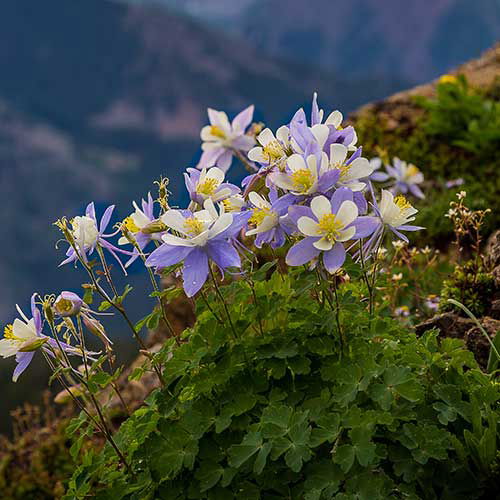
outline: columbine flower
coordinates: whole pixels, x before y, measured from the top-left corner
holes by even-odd
[[[248,207],[247,203],[244,198],[241,194],[236,194],[229,197],[222,201],[222,203],[225,212],[236,213],[244,211]]]
[[[63,342],[58,344],[56,340],[47,336],[42,333],[42,320],[40,312],[35,303],[36,293],[31,296],[31,308],[32,318],[28,319],[19,306],[16,305],[17,310],[22,319],[16,318],[12,324],[7,326],[4,331],[4,338],[0,340],[0,355],[4,358],[15,356],[17,365],[13,373],[13,381],[16,382],[21,374],[24,372],[31,362],[37,350],[42,349],[50,355],[54,357],[54,351],[58,350],[59,346],[69,354],[80,354],[80,351]]]
[[[433,311],[436,311],[439,307],[440,297],[434,294],[429,294],[431,295],[428,295],[425,301],[425,304],[427,308]]]
[[[189,211],[169,210],[161,218],[162,222],[181,236],[178,236],[168,233],[163,236],[163,244],[150,255],[146,262],[146,266],[161,269],[184,261],[183,272],[184,289],[189,298],[197,293],[206,281],[209,270],[209,260],[213,261],[223,270],[229,267],[241,267],[241,262],[238,253],[230,241],[246,223],[245,213],[238,214],[226,213],[222,211],[218,213],[210,199],[204,202],[204,209],[194,213]]]
[[[374,168],[366,158],[361,157],[361,151],[359,148],[348,160],[347,156],[349,151],[347,147],[341,144],[331,144],[328,165],[328,170],[333,170],[338,169],[339,173],[339,177],[336,186],[347,187],[354,192],[363,191],[367,184],[359,180],[369,177],[372,173]]]
[[[318,163],[318,155],[310,155],[305,159],[299,154],[292,154],[287,161],[287,168],[285,172],[272,172],[269,176],[270,180],[275,186],[290,192],[296,196],[307,196],[319,193],[325,193],[332,189],[339,176],[339,171],[322,171],[321,167]],[[325,155],[320,155],[319,160],[321,164],[326,160]]]
[[[260,145],[253,148],[248,152],[248,157],[249,159],[262,165],[269,166],[276,165],[280,166],[286,158],[292,154],[293,152],[290,142],[290,129],[286,126],[281,126],[276,132],[276,137],[269,128],[264,129],[257,137],[257,140]]]
[[[53,307],[55,312],[61,317],[68,317],[77,316],[81,311],[84,304],[83,300],[76,294],[72,292],[68,291],[62,291],[56,299]]]
[[[20,308],[16,307],[22,319],[16,318],[12,324],[5,327],[4,334],[4,338],[0,340],[0,355],[4,358],[16,356],[17,365],[14,371],[12,380],[16,382],[20,376],[29,365],[33,358],[35,351],[41,347],[48,341],[48,337],[41,334],[42,322],[41,315],[35,304],[35,293],[31,299],[31,304],[32,318],[28,319]]]
[[[184,175],[186,187],[189,193],[191,200],[202,206],[205,201],[210,198],[214,203],[221,201],[240,192],[239,188],[232,184],[224,182],[225,174],[220,168],[214,167],[207,170],[205,168],[200,171],[189,167]]]
[[[380,172],[380,170],[383,165],[382,159],[379,157],[373,157],[369,162],[372,169],[372,173],[369,177],[370,180],[377,182],[384,182],[389,179],[389,175],[384,172]]]
[[[253,228],[246,231],[246,236],[256,235],[255,244],[256,248],[261,248],[263,243],[270,243],[272,248],[277,248],[282,246],[285,242],[285,236],[289,231],[286,223],[288,208],[294,201],[294,196],[286,195],[278,198],[276,190],[271,189],[269,195],[269,202],[256,192],[250,192],[248,196],[251,203],[254,207],[252,210],[252,214],[248,222]]]
[[[157,220],[154,215],[154,200],[149,192],[147,202],[143,199],[140,208],[135,201],[132,204],[135,211],[131,214],[123,221],[124,226],[124,231],[130,233],[141,250],[145,248],[150,241],[161,239],[162,231],[151,231],[153,224]],[[118,241],[118,245],[124,245],[130,243],[129,239],[124,235]],[[126,267],[139,256],[138,252],[134,250],[132,258],[126,263]]]
[[[94,203],[90,203],[86,209],[86,214],[83,216],[78,216],[71,220],[71,224],[72,228],[70,236],[74,242],[76,250],[71,244],[66,253],[67,258],[59,264],[61,266],[67,263],[76,261],[79,257],[86,262],[89,254],[90,256],[98,245],[108,250],[118,262],[125,272],[123,265],[117,255],[117,252],[128,255],[132,255],[132,253],[127,251],[121,250],[110,243],[105,239],[115,234],[106,235],[105,232],[109,224],[114,209],[114,205],[109,206],[105,211],[98,226],[95,210]]]
[[[457,178],[457,179],[446,181],[445,186],[448,190],[449,189],[460,186],[464,184],[464,179],[462,178]]]
[[[418,211],[409,203],[403,195],[394,196],[389,190],[382,190],[381,195],[381,199],[379,203],[374,199],[373,206],[376,216],[370,219],[377,221],[377,227],[364,247],[367,255],[378,247],[384,233],[384,228],[387,228],[403,241],[397,244],[393,241],[393,245],[396,249],[409,242],[408,238],[400,231],[416,231],[424,228],[422,227],[407,224],[415,219],[415,215]]]
[[[426,198],[418,185],[422,183],[424,179],[422,172],[414,165],[401,160],[398,158],[393,158],[393,166],[387,165],[386,169],[390,176],[394,178],[396,182],[394,188],[393,187],[395,194],[400,193],[406,194],[408,192],[421,199]]]
[[[318,138],[323,137],[321,145],[323,151],[327,152],[331,144],[341,144],[348,147],[349,151],[353,151],[356,149],[357,137],[355,130],[352,126],[342,128],[343,117],[342,113],[337,110],[330,113],[323,124],[324,111],[318,107],[317,100],[317,93],[313,93],[313,99],[311,111],[311,128],[313,132]]]
[[[408,307],[408,306],[403,305],[403,306],[398,307],[394,310],[394,314],[397,316],[402,317],[407,317],[410,315],[410,311]]]
[[[334,193],[331,201],[321,195],[312,199],[310,206],[310,216],[301,216],[297,221],[298,230],[306,237],[291,247],[286,257],[287,264],[293,266],[300,266],[317,257],[322,253],[323,263],[326,269],[331,273],[337,271],[345,261],[346,253],[343,243],[355,237],[356,228],[353,224],[358,216],[358,208],[354,202],[346,198],[346,190],[339,190]]]
[[[235,151],[247,152],[254,146],[255,142],[254,137],[245,134],[245,130],[251,123],[253,116],[254,106],[251,105],[238,114],[230,124],[226,113],[208,108],[208,114],[211,125],[203,127],[201,131],[202,147],[203,152],[197,167],[198,169],[207,168],[216,165],[226,172],[231,165],[233,155]]]

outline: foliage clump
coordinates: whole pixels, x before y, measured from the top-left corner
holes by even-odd
[[[479,498],[494,486],[499,464],[496,447],[498,387],[479,371],[471,353],[458,340],[445,339],[440,345],[432,332],[418,339],[393,319],[382,317],[370,319],[364,307],[359,307],[360,283],[339,288],[340,319],[323,299],[324,289],[309,272],[294,271],[284,275],[276,272],[266,281],[264,271],[254,276],[252,285],[242,280],[221,289],[237,334],[235,339],[229,324],[219,324],[212,313],[225,317],[214,295],[209,296],[212,312],[199,305],[197,325],[185,334],[185,342],[179,348],[168,342],[157,356],[163,360],[165,387],[151,395],[145,407],[136,412],[117,433],[116,441],[130,462],[131,472],[119,468],[111,448],[100,454],[89,452],[73,476],[67,498],[82,498],[91,492],[97,498],[160,499],[207,498],[325,499],[330,498]]]
[[[498,89],[498,80],[489,88],[482,90],[471,87],[463,77],[444,78],[437,86],[435,98],[416,97],[408,104],[407,117],[381,118],[378,107],[362,113],[355,119],[355,126],[364,148],[364,154],[389,157],[396,156],[415,164],[422,170],[433,189],[426,190],[426,201],[417,205],[420,211],[419,221],[427,229],[421,238],[421,243],[430,243],[444,246],[451,235],[450,227],[441,217],[456,194],[455,182],[468,192],[471,210],[482,210],[497,206],[500,193],[500,182],[496,174],[500,167],[500,162],[497,152],[500,145],[500,103]],[[490,232],[500,224],[500,214],[495,210],[485,223],[485,232]],[[400,120],[395,127],[393,120]]]

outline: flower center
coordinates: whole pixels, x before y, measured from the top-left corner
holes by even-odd
[[[262,208],[257,208],[253,209],[252,214],[252,215],[249,220],[249,224],[256,226],[259,226],[267,216],[271,216],[272,215],[272,211],[267,207],[260,207]]]
[[[411,164],[410,164],[407,169],[406,174],[406,178],[411,177],[416,175],[420,172],[418,168],[415,165]]]
[[[60,298],[54,305],[57,312],[61,314],[68,313],[72,311],[73,307],[73,303],[69,300],[64,298]]]
[[[396,204],[397,205],[401,212],[402,212],[408,209],[412,208],[412,206],[403,195],[399,195],[394,198],[395,205]]]
[[[184,223],[184,227],[187,233],[192,236],[196,236],[203,232],[204,228],[204,226],[203,222],[199,220],[195,217],[190,217],[185,219]]]
[[[220,127],[212,125],[210,128],[210,134],[221,139],[225,139],[226,137],[224,132]]]
[[[73,236],[77,242],[83,239],[83,245],[88,246],[92,246],[97,242],[99,234],[95,221],[91,217],[85,216],[76,216],[71,222],[73,229]]]
[[[129,215],[123,222],[125,226],[128,230],[129,232],[134,233],[140,232],[140,228],[136,225],[133,219]]]
[[[281,144],[278,140],[273,140],[266,145],[263,149],[263,156],[266,157],[268,162],[272,163],[280,159],[285,153]]]
[[[313,175],[310,170],[306,169],[300,169],[295,171],[291,174],[291,178],[294,186],[294,188],[297,192],[304,193],[310,190],[314,183]]]
[[[318,224],[318,233],[322,236],[329,241],[335,241],[340,234],[340,230],[341,230],[343,226],[341,222],[337,220],[335,214],[325,214],[319,219]]]
[[[13,340],[20,341],[23,340],[15,336],[13,330],[13,325],[11,324],[9,324],[5,326],[4,331],[4,338],[9,340]]]
[[[213,178],[209,178],[197,185],[197,192],[204,195],[208,196],[213,195],[215,191],[219,184],[218,180],[217,180]]]

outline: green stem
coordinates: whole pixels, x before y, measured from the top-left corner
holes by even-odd
[[[237,339],[238,337],[229,312],[227,305],[221,292],[218,285],[216,278],[210,265],[209,264],[209,269],[212,280],[213,281],[216,292],[222,304],[224,309],[233,333],[234,338]]]

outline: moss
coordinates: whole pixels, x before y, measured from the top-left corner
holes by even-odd
[[[361,113],[354,123],[366,157],[385,155],[390,159],[395,156],[415,164],[423,171],[426,179],[424,187],[427,197],[422,201],[414,201],[420,212],[417,222],[426,227],[422,242],[442,246],[452,237],[452,225],[444,216],[457,190],[466,190],[468,205],[473,210],[497,207],[500,194],[500,156],[488,153],[496,148],[498,137],[494,134],[482,136],[478,131],[469,132],[471,125],[466,116],[473,115],[473,111],[467,111],[471,106],[469,93],[475,92],[472,100],[476,107],[480,104],[487,107],[497,103],[492,99],[500,99],[500,79],[480,94],[467,88],[465,97],[460,93],[449,107],[439,102],[430,110],[423,100],[412,100],[399,110],[375,106]],[[440,132],[439,127],[452,112],[460,113],[460,106],[467,108],[453,130],[449,130],[450,138]],[[500,211],[494,209],[487,219],[484,229],[487,234],[500,225]],[[454,189],[445,189],[446,180],[464,179],[464,185]],[[500,120],[500,106],[495,106],[495,121]],[[470,136],[471,141],[480,141],[465,145],[463,138]]]
[[[462,265],[457,265],[454,271],[449,279],[444,281],[441,293],[440,310],[443,312],[452,310],[456,312],[456,308],[447,302],[448,299],[454,299],[459,301],[467,307],[478,317],[482,317],[487,314],[492,295],[495,289],[494,279],[491,274],[484,271],[481,267],[478,270],[476,262],[469,261]]]

